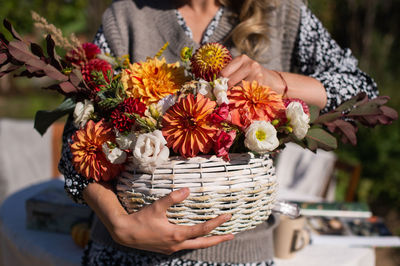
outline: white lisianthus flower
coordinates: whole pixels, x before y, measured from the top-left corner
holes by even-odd
[[[227,96],[228,84],[228,80],[230,79],[223,77],[219,78],[214,81],[214,87],[213,91],[215,98],[216,96],[216,101],[218,105],[221,105],[222,103],[229,104],[229,100]]]
[[[135,145],[136,137],[135,133],[131,132],[127,135],[122,134],[122,133],[117,130],[115,130],[116,136],[116,142],[118,146],[121,149],[128,150],[133,150]]]
[[[167,161],[169,156],[169,149],[166,145],[167,143],[160,130],[152,131],[154,132],[139,135],[136,142],[135,147],[133,151],[133,161],[136,166],[142,171],[146,173],[153,173],[157,167],[159,165]]]
[[[279,141],[277,137],[277,132],[274,126],[270,122],[262,121],[254,121],[246,130],[245,135],[245,139],[244,143],[246,147],[252,151],[262,154],[275,150],[279,145]]]
[[[157,109],[160,113],[160,115],[166,114],[165,113],[169,108],[175,104],[176,100],[176,95],[174,94],[172,94],[165,97],[158,101],[157,105]]]
[[[84,102],[78,102],[75,107],[73,115],[74,119],[73,124],[78,128],[82,128],[85,126],[91,115],[94,111],[94,106],[92,102],[90,101],[85,99]]]
[[[115,147],[111,148],[109,144],[106,142],[102,144],[102,149],[108,160],[113,164],[121,164],[125,162],[127,157],[127,156],[126,152],[123,151],[117,147]]]
[[[199,93],[208,98],[211,99],[213,98],[213,89],[210,83],[210,82],[207,81],[203,79],[200,79],[198,83],[198,93]]]
[[[301,104],[302,103],[296,102],[292,102],[287,106],[286,111],[286,116],[289,121],[290,126],[293,128],[293,132],[296,137],[301,140],[305,137],[310,127],[309,123],[310,121],[310,117],[305,113]]]

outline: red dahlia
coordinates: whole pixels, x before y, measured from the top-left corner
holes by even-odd
[[[113,71],[112,67],[107,61],[95,58],[86,63],[82,66],[81,71],[83,78],[89,87],[90,88],[95,91],[100,91],[101,89],[93,80],[92,72],[96,71],[98,72],[102,72],[107,82],[111,82],[108,78],[107,72],[109,71]]]
[[[114,125],[120,132],[127,132],[131,131],[132,126],[136,123],[133,114],[137,114],[143,116],[146,109],[146,105],[135,98],[131,97],[126,99],[120,104],[115,108],[111,115],[111,118]]]
[[[79,65],[80,65],[91,60],[95,58],[97,54],[100,54],[101,52],[100,48],[96,45],[92,43],[83,43],[81,49],[77,48],[69,52],[66,56],[66,60],[74,64]]]

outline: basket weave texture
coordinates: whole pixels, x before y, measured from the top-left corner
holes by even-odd
[[[214,156],[200,156],[187,160],[180,157],[173,157],[166,163],[157,168],[153,174],[143,174],[136,170],[133,165],[127,165],[126,169],[119,178],[117,184],[117,192],[119,199],[128,212],[132,213],[175,190],[186,187],[190,187],[190,196],[182,202],[168,209],[167,214],[169,221],[175,224],[190,225],[201,223],[222,214],[229,213],[233,214],[231,220],[214,229],[210,234],[217,235],[231,233],[236,233],[253,228],[257,225],[268,219],[275,201],[276,191],[276,177],[272,159],[268,156],[255,158],[252,154],[230,154],[230,163]]]

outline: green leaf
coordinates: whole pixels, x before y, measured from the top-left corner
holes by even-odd
[[[310,128],[306,136],[307,141],[310,142],[311,147],[314,148],[314,141],[316,142],[318,147],[323,149],[326,150],[333,150],[337,148],[337,140],[335,137],[324,130],[320,128]]]
[[[73,111],[75,107],[76,103],[72,98],[68,98],[62,102],[57,108],[51,111],[45,111],[41,110],[37,112],[36,112],[34,124],[34,128],[42,135],[46,132],[50,125],[63,116]]]
[[[311,105],[309,106],[310,118],[310,123],[312,123],[318,118],[320,111],[320,110],[317,106]]]

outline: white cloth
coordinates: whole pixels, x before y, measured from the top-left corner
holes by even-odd
[[[303,148],[296,144],[288,143],[285,149],[280,153],[277,161],[276,170],[277,179],[279,184],[278,194],[278,198],[288,200],[295,200],[320,199],[333,171],[336,159],[334,152],[328,152],[323,150],[319,150],[315,153]],[[333,195],[331,195],[329,200],[333,200]]]
[[[275,259],[276,266],[375,266],[375,252],[373,248],[361,248],[338,246],[313,245],[309,245],[302,250],[295,254],[294,258],[288,259]]]
[[[41,184],[32,186],[18,192],[12,195],[4,201],[0,209],[0,265],[9,266],[48,266],[52,265],[63,266],[76,266],[80,265],[83,250],[73,243],[72,237],[68,234],[54,233],[26,229],[26,223],[25,200],[42,190],[48,187],[53,186],[62,187],[64,183],[60,180],[52,180]]]
[[[21,188],[51,178],[51,166],[52,162],[51,157],[51,135],[48,131],[43,137],[34,129],[32,120],[22,120],[0,119],[0,203],[8,195]]]

